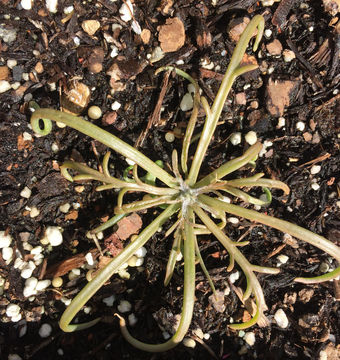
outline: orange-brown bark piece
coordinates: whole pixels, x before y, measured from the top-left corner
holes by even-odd
[[[178,17],[167,19],[165,25],[160,26],[158,39],[161,47],[164,52],[173,52],[178,50],[184,45],[185,41],[185,31],[184,26],[182,22]]]

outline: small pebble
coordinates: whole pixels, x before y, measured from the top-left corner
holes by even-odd
[[[100,118],[102,115],[102,111],[100,107],[96,106],[92,106],[90,107],[89,107],[88,111],[88,115],[90,118],[95,120]]]
[[[40,337],[45,338],[49,337],[51,335],[52,331],[52,326],[49,324],[46,323],[44,324],[40,327],[39,332]]]
[[[20,193],[20,196],[24,198],[28,198],[26,199],[30,198],[31,194],[31,190],[26,186]]]
[[[244,340],[249,346],[253,346],[255,343],[255,334],[252,332],[246,332],[244,336]]]
[[[60,277],[56,277],[54,278],[53,278],[52,282],[52,286],[55,287],[61,287],[63,283],[63,279]]]
[[[320,172],[321,168],[321,166],[319,165],[313,165],[310,171],[312,175],[314,175]]]
[[[236,132],[234,133],[230,136],[230,140],[231,144],[235,146],[241,143],[241,138],[242,136],[240,132]]]
[[[5,231],[0,231],[0,248],[2,248],[9,247],[12,241],[12,237],[9,234],[5,235]]]
[[[274,315],[274,318],[278,326],[282,328],[287,328],[289,323],[288,320],[288,319],[285,313],[282,309],[278,309]]]
[[[126,300],[121,300],[118,306],[117,307],[118,311],[122,313],[125,313],[131,311],[132,306],[131,303]]]

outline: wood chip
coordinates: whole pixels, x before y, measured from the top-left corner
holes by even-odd
[[[167,19],[165,25],[160,26],[158,39],[160,42],[161,49],[165,52],[173,52],[178,50],[184,45],[185,41],[185,30],[184,25],[178,17]]]
[[[286,107],[290,106],[290,99],[293,98],[297,91],[300,83],[298,80],[274,80],[270,77],[266,90],[267,94],[266,98],[267,108],[270,114],[274,116],[282,116]]]

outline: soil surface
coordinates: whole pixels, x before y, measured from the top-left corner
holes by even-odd
[[[69,128],[54,127],[47,137],[36,137],[30,127],[31,108],[35,106],[69,110],[87,116],[88,107],[97,105],[104,116],[92,121],[138,148],[152,159],[171,164],[171,151],[181,146],[180,134],[184,130],[191,111],[180,111],[180,104],[187,91],[188,82],[178,76],[153,73],[159,66],[176,65],[196,78],[211,105],[238,38],[250,18],[261,13],[265,19],[265,34],[256,53],[250,47],[244,61],[258,64],[259,68],[238,78],[229,96],[202,169],[202,176],[232,157],[238,156],[249,147],[244,136],[252,130],[267,148],[256,163],[256,170],[290,185],[291,193],[286,197],[274,190],[272,205],[260,211],[292,222],[323,235],[335,243],[340,243],[340,158],[339,145],[340,123],[339,65],[340,45],[339,0],[305,1],[284,0],[265,7],[270,1],[237,0],[197,1],[188,0],[134,1],[133,11],[124,9],[130,1],[59,1],[55,11],[43,1],[21,1],[1,0],[0,20],[0,230],[12,235],[13,256],[6,260],[9,250],[0,253],[1,296],[0,301],[0,359],[11,359],[144,359],[338,359],[340,334],[339,313],[340,286],[338,281],[309,285],[294,283],[293,277],[318,275],[336,267],[332,258],[315,248],[272,229],[242,219],[229,221],[225,230],[231,238],[249,240],[250,244],[242,250],[252,263],[282,268],[277,276],[259,275],[268,307],[269,327],[255,326],[241,333],[228,328],[231,321],[246,320],[249,314],[237,295],[239,287],[244,289],[245,279],[241,271],[238,280],[227,272],[229,256],[212,236],[200,237],[201,253],[217,289],[225,294],[222,313],[209,300],[211,289],[201,269],[197,265],[196,300],[193,320],[188,336],[197,341],[194,348],[181,345],[166,353],[150,354],[135,349],[122,338],[115,313],[121,300],[128,300],[132,306],[137,322],[130,330],[138,339],[155,343],[164,342],[161,327],[170,327],[181,308],[183,267],[179,263],[169,287],[163,287],[163,281],[171,239],[163,240],[167,226],[146,244],[147,253],[142,266],[128,268],[130,279],[125,280],[116,275],[90,301],[78,317],[78,322],[103,315],[103,321],[88,330],[68,334],[59,329],[58,322],[68,300],[73,298],[86,283],[87,263],[85,255],[92,252],[94,258],[103,262],[92,240],[85,234],[112,216],[117,196],[116,191],[96,192],[96,183],[70,183],[61,176],[59,167],[65,160],[72,159],[96,168],[107,150],[103,145]],[[59,287],[48,286],[34,296],[24,297],[25,280],[20,269],[14,266],[16,259],[36,264],[31,276],[41,280],[61,276],[64,283]],[[53,247],[40,242],[48,226],[62,227],[63,243]],[[120,155],[111,154],[112,173],[120,178],[128,164]],[[107,258],[114,230],[106,230],[101,245]],[[273,317],[279,309],[283,310],[289,322],[285,329],[279,326]],[[10,303],[21,307],[17,319],[11,319],[6,312]],[[158,210],[138,213],[143,225],[148,224]],[[234,132],[242,133],[241,143],[233,145],[230,140]],[[30,251],[38,246],[42,246],[40,260]],[[175,142],[164,141],[168,132],[176,134]],[[112,307],[102,301],[114,294],[115,298]],[[204,119],[200,110],[198,134]],[[239,176],[249,173],[248,168],[239,172]],[[159,99],[163,88],[165,99]]]

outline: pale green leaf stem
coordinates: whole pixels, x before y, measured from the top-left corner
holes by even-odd
[[[110,261],[97,275],[97,276],[90,281],[77,295],[66,309],[61,318],[59,324],[61,329],[66,332],[71,332],[84,329],[89,327],[100,321],[100,318],[91,321],[83,324],[70,324],[73,319],[86,303],[123,264],[129,260],[139,248],[140,248],[156,233],[160,226],[172,216],[177,210],[178,212],[179,205],[175,204],[168,207],[141,232],[137,239],[124,248],[124,250]]]

